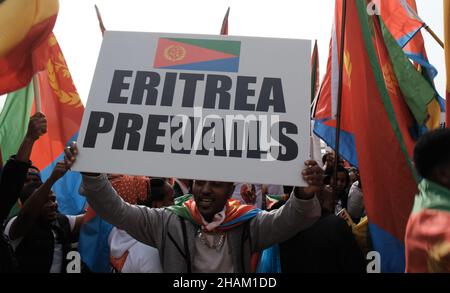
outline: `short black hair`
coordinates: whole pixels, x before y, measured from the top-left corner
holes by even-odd
[[[350,178],[348,170],[343,166],[339,164],[337,169],[337,173],[344,173],[346,177],[346,188],[348,188],[350,184]]]
[[[428,132],[421,136],[421,137],[416,144],[414,151],[414,163],[417,171],[421,177],[428,179],[432,176],[432,172],[438,167],[450,164],[450,129],[440,129]]]
[[[167,181],[163,178],[153,178],[151,179],[150,180],[150,197],[151,201],[159,201],[164,199],[165,194],[164,189],[166,182]]]

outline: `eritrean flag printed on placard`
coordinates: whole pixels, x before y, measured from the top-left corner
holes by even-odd
[[[169,69],[180,69],[205,71],[238,72],[239,67],[240,49],[241,41],[217,40],[196,39],[180,38],[159,38],[154,63],[154,68]]]

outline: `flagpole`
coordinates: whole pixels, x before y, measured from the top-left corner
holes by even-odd
[[[105,31],[106,30],[102,20],[102,18],[99,10],[96,4],[95,6],[94,4],[96,12],[99,23],[100,29],[103,36]]]
[[[449,16],[450,10],[450,2],[447,0],[443,2],[444,26],[444,33],[445,47],[444,51],[445,55],[446,73],[446,110],[446,128],[450,128],[450,14]]]
[[[342,15],[342,19],[340,44],[339,67],[339,79],[338,88],[337,105],[336,122],[337,120],[336,129],[335,152],[334,172],[333,176],[334,180],[333,185],[333,196],[335,200],[337,197],[337,171],[339,160],[340,139],[341,125],[341,119],[342,97],[343,73],[343,67],[345,43],[346,17],[346,13],[347,1],[343,0]]]
[[[430,28],[426,23],[424,27],[426,30],[435,40],[442,48],[443,50],[444,48],[444,44],[443,42],[431,28]]]
[[[437,35],[422,19],[418,14],[417,11],[416,11],[407,5],[409,7],[408,12],[413,14],[415,18],[423,24],[423,28],[425,28],[427,32],[431,35],[438,44],[444,49],[444,44]],[[446,1],[448,0],[444,0],[444,2]]]
[[[34,92],[36,113],[42,111],[42,105],[40,91],[39,81],[39,77],[38,76],[39,72],[38,72],[33,75],[33,84]]]
[[[230,9],[230,7],[229,6],[224,17],[221,28],[220,33],[222,35],[228,35],[228,20]]]

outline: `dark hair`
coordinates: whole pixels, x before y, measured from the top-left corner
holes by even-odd
[[[414,161],[415,167],[421,177],[428,179],[432,176],[432,172],[438,167],[450,164],[450,129],[439,129],[423,134],[417,143],[414,150]]]
[[[345,188],[348,188],[350,184],[350,178],[348,170],[343,166],[342,165],[338,165],[337,169],[337,173],[345,173],[346,179],[346,184]],[[333,174],[331,174],[331,179],[333,176]]]
[[[152,207],[152,203],[155,201],[159,201],[164,199],[165,195],[165,188],[166,180],[163,178],[151,178],[149,183],[150,187],[149,192],[147,199],[143,204],[147,206],[148,207]]]
[[[33,181],[29,183],[24,185],[23,189],[19,197],[20,200],[23,205],[30,197],[34,192],[37,189],[42,185],[42,182],[38,181]]]

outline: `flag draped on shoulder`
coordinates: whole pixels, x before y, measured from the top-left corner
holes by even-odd
[[[221,225],[216,228],[216,230],[221,231],[225,231],[233,228],[256,216],[261,210],[252,205],[243,205],[237,200],[229,199],[226,205],[225,215],[225,219]],[[171,211],[177,215],[189,221],[195,225],[203,226],[203,223],[195,202],[192,195],[185,195],[176,199],[175,205],[166,208]]]
[[[406,234],[407,245],[406,250],[406,272],[418,273],[429,272],[439,273],[450,272],[450,229],[448,229],[450,222],[450,190],[424,178],[419,185],[419,193],[415,198],[413,210],[409,219]]]
[[[51,33],[55,23],[59,7],[59,0],[15,0],[13,1],[5,1],[0,4],[0,95],[18,90],[28,85],[34,73],[35,73],[45,68],[49,55],[48,47],[46,42],[48,37]]]

